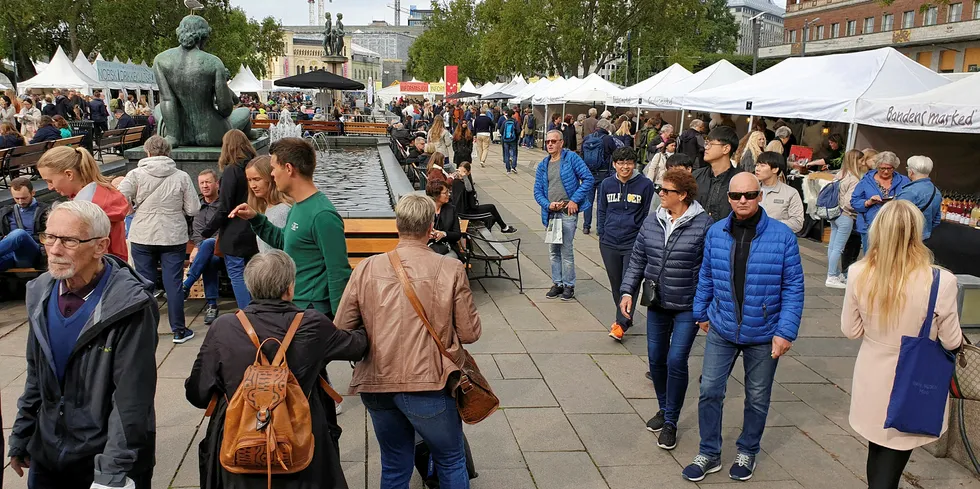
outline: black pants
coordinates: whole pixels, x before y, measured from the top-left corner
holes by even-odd
[[[468,213],[479,214],[488,213],[492,215],[493,223],[495,223],[502,229],[507,226],[503,220],[494,204],[477,204],[470,209]]]
[[[857,261],[860,255],[862,246],[860,233],[852,232],[848,239],[842,252],[841,265],[841,270],[846,273],[850,265]]]
[[[53,470],[42,466],[34,460],[31,465],[28,475],[28,489],[89,489],[94,479],[93,463],[79,463],[62,470]],[[134,481],[137,489],[151,489],[153,470],[151,469],[139,474],[128,474],[128,477]]]
[[[898,488],[905,467],[913,451],[901,451],[888,448],[869,442],[869,453],[867,463],[867,473],[869,489],[894,489]]]
[[[632,320],[625,317],[622,313],[619,306],[621,299],[620,289],[625,272],[629,265],[632,249],[620,250],[600,244],[600,252],[607,274],[610,284],[616,312],[616,321],[626,332],[632,325]],[[629,315],[633,317],[637,305],[639,301],[639,297],[634,294],[632,308]]]

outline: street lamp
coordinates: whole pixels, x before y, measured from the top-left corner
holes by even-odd
[[[762,12],[749,19],[752,24],[753,55],[752,74],[756,73],[758,54],[760,26],[759,25],[758,19],[766,13]]]
[[[800,57],[805,57],[805,48],[808,35],[808,30],[811,25],[819,21],[821,19],[818,17],[810,20],[804,20],[803,29],[802,35],[803,35],[801,46],[801,50]]]

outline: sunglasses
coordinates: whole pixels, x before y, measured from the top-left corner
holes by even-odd
[[[655,190],[659,194],[663,193],[666,194],[675,193],[680,195],[681,191],[673,189],[663,188],[665,187],[660,187]]]
[[[747,200],[756,200],[762,191],[749,191],[747,192],[728,192],[728,198],[733,201],[740,201],[743,197]]]
[[[548,139],[544,141],[546,142],[544,143],[550,144],[555,143],[559,143],[563,141],[559,139]]]

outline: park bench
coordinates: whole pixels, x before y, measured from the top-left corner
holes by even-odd
[[[16,178],[24,169],[34,174],[36,165],[45,151],[51,146],[52,142],[46,141],[38,143],[24,146],[17,146],[9,149],[0,163],[0,185],[4,188],[10,187],[8,179]]]
[[[347,134],[371,135],[380,136],[386,136],[388,132],[388,125],[384,123],[364,122],[348,122],[344,124],[344,133]]]
[[[269,129],[276,121],[269,119],[253,119],[251,123],[252,128],[257,129]]]
[[[341,134],[341,126],[340,122],[334,121],[321,121],[306,120],[298,122],[304,132],[317,133],[321,132]]]
[[[71,146],[77,145],[84,139],[85,135],[79,135],[66,138],[64,138],[53,141],[50,147]]]
[[[123,139],[127,133],[127,129],[112,129],[103,132],[96,141],[94,146],[96,158],[101,162],[103,162],[103,154],[107,151],[113,148],[121,148]]]
[[[145,126],[134,126],[125,130],[126,132],[122,135],[120,145],[120,152],[128,148],[141,145],[144,141],[143,134]]]
[[[499,240],[494,237],[487,227],[475,227],[467,235],[466,260],[470,266],[470,280],[479,280],[485,278],[499,278],[512,281],[518,284],[520,291],[523,295],[523,284],[519,257],[521,238]],[[516,261],[517,277],[512,276],[504,267],[504,261]],[[473,261],[481,261],[484,265],[482,272]],[[514,246],[513,251],[507,246]]]

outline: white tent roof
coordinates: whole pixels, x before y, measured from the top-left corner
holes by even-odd
[[[545,89],[554,82],[546,77],[541,77],[537,81],[527,85],[516,94],[514,98],[510,99],[508,103],[515,104],[519,104],[526,100],[530,99],[537,93]]]
[[[922,92],[949,83],[947,79],[910,59],[893,48],[882,48],[861,52],[808,57],[793,57],[749,78],[723,86],[691,93],[680,97],[679,105],[689,109],[734,114],[744,114],[826,121],[853,122],[856,102],[859,98],[887,98]]]
[[[497,91],[499,87],[503,87],[504,83],[487,83],[476,89],[475,93],[482,95],[489,95]]]
[[[639,104],[641,95],[652,90],[656,87],[661,87],[669,85],[688,77],[691,76],[691,72],[676,63],[666,69],[634,85],[624,89],[617,94],[611,97],[608,103],[612,105],[631,106]]]
[[[512,95],[517,95],[521,90],[527,86],[527,84],[522,75],[518,75],[513,77],[512,81],[502,86],[497,91]]]
[[[681,110],[682,106],[678,105],[679,97],[691,93],[723,86],[749,78],[747,74],[726,60],[721,60],[716,63],[688,77],[669,85],[655,88],[641,95],[640,107]]]
[[[605,104],[611,96],[620,93],[621,89],[615,84],[604,79],[597,74],[593,73],[586,77],[580,85],[562,95],[555,103],[594,103]]]
[[[237,94],[241,94],[243,92],[259,92],[264,90],[261,83],[248,68],[243,65],[241,65],[240,69],[236,75],[228,84],[229,88]]]
[[[97,83],[91,88],[105,88],[118,89],[122,87],[117,83],[108,83],[99,81],[95,67],[87,59],[81,50],[77,54],[73,62],[74,65],[84,74]]]
[[[460,91],[475,93],[477,89],[476,88],[468,76],[467,78],[460,88]]]
[[[75,66],[59,46],[46,69],[42,71],[36,76],[19,84],[19,89],[48,88],[54,88],[75,89],[87,92],[92,88],[102,86],[99,82],[92,79]]]
[[[532,104],[537,105],[563,103],[556,100],[566,93],[570,92],[583,84],[583,80],[573,76],[567,79],[559,78],[544,89],[536,92],[532,98]]]
[[[882,127],[915,130],[980,134],[980,76],[974,74],[934,89],[913,95],[891,98],[862,99],[858,100],[855,118],[858,123]]]

